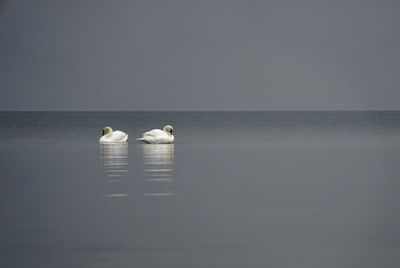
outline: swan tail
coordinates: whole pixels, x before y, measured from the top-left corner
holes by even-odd
[[[128,139],[128,134],[126,134],[126,136],[121,140],[124,142],[126,142]]]

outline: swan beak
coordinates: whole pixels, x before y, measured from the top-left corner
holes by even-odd
[[[102,129],[102,135],[106,134],[105,133],[104,129]]]

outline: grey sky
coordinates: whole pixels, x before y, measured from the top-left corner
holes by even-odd
[[[373,109],[400,109],[400,1],[285,1],[281,0],[271,1],[150,1],[59,1],[3,1],[0,5],[0,54],[1,110],[75,110],[264,110]]]

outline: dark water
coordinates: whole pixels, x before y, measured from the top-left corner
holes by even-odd
[[[121,112],[97,113],[0,113],[0,267],[308,267],[400,267],[400,112],[203,112],[183,113]],[[145,130],[162,127],[165,123],[171,123],[175,129],[176,144],[172,145],[144,145],[133,142]],[[100,129],[106,125],[128,132],[130,136],[128,145],[98,145]]]

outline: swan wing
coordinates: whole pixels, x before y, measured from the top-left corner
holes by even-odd
[[[128,134],[125,133],[121,131],[115,130],[112,134],[108,136],[106,135],[101,137],[100,140],[101,143],[105,143],[122,142],[126,142],[128,138]]]
[[[127,134],[121,131],[117,130],[115,131],[114,131],[111,137],[113,140],[118,141],[125,142],[128,138],[128,134]]]
[[[143,133],[143,137],[136,140],[141,141],[146,143],[159,144],[163,144],[172,143],[174,139],[173,136],[169,135],[165,132],[163,130],[157,129],[153,129],[153,130]]]
[[[143,137],[147,136],[151,137],[155,137],[167,135],[163,130],[157,129],[153,129],[153,130],[143,133]]]

